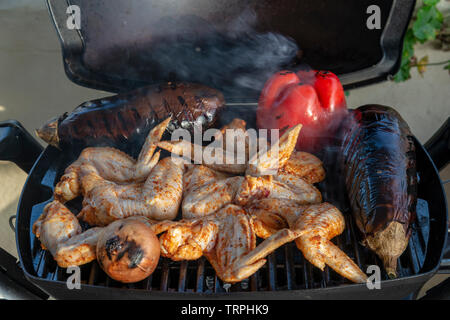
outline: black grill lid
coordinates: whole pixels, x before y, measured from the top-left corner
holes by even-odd
[[[47,0],[50,12],[62,43],[65,69],[69,78],[80,85],[113,92],[120,92],[144,85],[163,81],[182,80],[208,84],[224,91],[226,95],[246,100],[254,100],[265,81],[273,72],[283,68],[295,68],[305,64],[317,69],[330,70],[338,74],[347,88],[385,79],[396,72],[400,62],[403,37],[416,0],[213,0],[96,0]],[[379,7],[381,29],[369,29],[366,22],[375,11],[367,10],[374,5]],[[70,5],[78,6],[81,25],[79,29],[71,29],[73,18],[67,12]]]

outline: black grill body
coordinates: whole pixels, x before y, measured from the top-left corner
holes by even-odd
[[[298,43],[300,60],[286,61],[286,68],[293,68],[301,64],[306,64],[317,70],[330,70],[337,74],[345,87],[350,88],[385,80],[396,72],[400,66],[403,38],[415,5],[415,0],[343,0],[338,2],[333,0],[280,0],[275,2],[268,0],[189,0],[182,3],[157,0],[118,0],[100,1],[78,0],[47,0],[49,10],[62,45],[63,59],[67,76],[74,82],[83,86],[114,92],[126,91],[143,85],[175,80],[206,83],[223,91],[228,102],[233,98],[243,102],[255,102],[265,81],[279,66],[264,73],[254,74],[244,66],[227,75],[229,78],[222,79],[223,73],[219,71],[213,75],[213,71],[228,63],[234,50],[240,50],[239,36],[235,44],[234,34],[263,33],[273,32],[281,34]],[[78,6],[80,13],[80,29],[67,29],[67,9],[69,5]],[[242,91],[230,85],[236,76],[249,76],[260,81]],[[372,12],[369,6],[379,7],[380,28],[367,28],[367,22]],[[172,67],[181,61],[181,67],[193,61],[197,61],[195,70],[187,75]],[[167,63],[158,58],[161,53],[175,60]],[[208,69],[207,81],[199,75]],[[264,63],[266,69],[273,67],[270,63]],[[225,51],[230,49],[230,55],[221,55]],[[229,35],[231,23],[231,39],[222,35]],[[207,63],[216,57],[213,64]],[[198,52],[200,59],[196,55],[191,52]]]
[[[241,13],[244,7],[249,7],[261,18],[254,28],[260,32],[279,32],[293,38],[300,46],[301,59],[289,63],[286,67],[294,69],[305,63],[313,68],[330,70],[338,74],[346,89],[384,80],[397,71],[401,57],[403,37],[415,4],[415,0],[367,0],[325,1],[305,0],[279,1],[253,0],[239,1],[219,0],[213,1],[191,0],[186,10],[180,11],[175,2],[155,0],[103,1],[73,0],[47,0],[49,11],[61,42],[65,70],[69,79],[82,86],[114,92],[122,92],[141,86],[163,81],[180,80],[193,81],[168,68],[161,68],[148,52],[158,53],[161,44],[177,47],[177,32],[170,39],[153,37],[152,24],[161,17],[151,17],[149,9],[162,10],[170,16],[161,20],[166,29],[180,25],[188,29],[187,35],[182,33],[182,40],[190,39],[202,50],[214,38],[222,23]],[[135,284],[125,285],[108,278],[95,262],[81,267],[81,290],[67,288],[66,281],[69,275],[66,270],[58,267],[49,253],[42,250],[31,229],[33,224],[52,197],[54,186],[68,164],[76,159],[77,154],[66,154],[50,146],[45,149],[30,171],[19,202],[16,225],[16,240],[21,265],[27,278],[53,297],[61,299],[284,299],[394,299],[411,298],[438,270],[447,236],[447,204],[437,169],[421,144],[416,140],[419,197],[418,216],[408,248],[399,260],[399,278],[390,281],[382,271],[381,289],[369,290],[365,284],[352,284],[328,268],[322,272],[308,263],[293,243],[287,244],[268,257],[266,265],[248,280],[230,286],[219,280],[206,260],[175,262],[162,258],[151,277]],[[343,234],[332,240],[343,250],[365,271],[370,264],[381,265],[380,259],[359,244],[359,235],[351,220],[346,195],[336,185],[340,182],[333,177],[336,154],[331,148],[322,158],[327,171],[327,179],[319,185],[325,201],[333,203],[345,214],[347,227]],[[208,85],[221,84],[216,88],[224,91],[228,106],[220,122],[227,123],[235,117],[244,118],[250,127],[255,127],[255,109],[260,87],[239,92],[214,78],[210,82],[198,81]],[[374,3],[381,8],[381,30],[364,29],[367,17],[366,8]],[[81,29],[67,29],[67,9],[68,5],[77,5],[81,10]],[[69,204],[74,213],[80,209],[80,203],[76,201]],[[267,79],[261,77],[260,85]]]
[[[417,293],[426,281],[430,279],[438,270],[447,236],[447,212],[445,196],[436,168],[422,145],[416,140],[417,164],[419,179],[418,193],[419,201],[417,212],[418,218],[413,227],[413,233],[408,248],[399,259],[399,278],[392,280],[382,271],[381,289],[369,290],[365,284],[352,284],[327,267],[323,272],[308,263],[293,243],[286,244],[268,257],[266,265],[246,281],[232,285],[224,284],[215,274],[214,270],[204,258],[196,261],[173,262],[162,257],[156,271],[148,278],[136,284],[125,285],[112,280],[101,270],[96,262],[81,267],[82,290],[67,289],[66,281],[70,274],[56,265],[50,253],[42,250],[39,242],[31,231],[31,226],[41,214],[45,205],[52,200],[53,188],[66,167],[77,156],[65,154],[53,147],[47,147],[31,170],[20,200],[16,226],[17,246],[23,268],[28,279],[55,298],[68,299],[93,299],[98,298],[105,299],[194,299],[215,298],[238,299],[395,299],[406,298]],[[345,194],[342,188],[338,188],[333,166],[335,156],[331,149],[323,159],[328,176],[319,186],[325,200],[338,206],[346,217],[346,229],[343,234],[333,240],[344,251],[365,271],[369,265],[382,265],[377,256],[359,244],[359,235],[352,221]],[[227,123],[235,117],[240,117],[247,121],[250,127],[254,126],[254,118],[255,106],[236,106],[229,107],[221,116],[221,123]],[[76,201],[68,205],[75,213],[79,206]]]

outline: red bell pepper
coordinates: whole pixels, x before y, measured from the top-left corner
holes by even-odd
[[[280,135],[288,128],[299,124],[303,124],[297,144],[297,149],[312,152],[318,152],[324,142],[324,138],[332,136],[338,124],[347,111],[344,90],[337,76],[329,71],[300,71],[296,73],[289,71],[280,71],[271,77],[264,86],[259,100],[257,112],[257,126],[261,128],[281,130]]]

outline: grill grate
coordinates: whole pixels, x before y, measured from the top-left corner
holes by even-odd
[[[194,261],[175,262],[161,257],[155,272],[148,278],[138,283],[132,284],[125,284],[117,282],[110,278],[102,271],[96,261],[81,267],[81,273],[82,283],[98,286],[121,288],[130,288],[151,291],[210,293],[265,291],[293,290],[332,287],[352,283],[327,267],[322,271],[314,267],[304,259],[301,252],[296,248],[295,243],[288,243],[266,258],[268,262],[257,272],[248,279],[233,285],[225,284],[217,277],[213,268],[205,258]],[[331,240],[337,245],[364,271],[371,265],[382,265],[378,257],[359,243],[359,235],[350,215],[348,202],[346,196],[338,186],[340,182],[332,177],[339,177],[339,173],[332,176],[331,172],[336,172],[335,166],[337,154],[332,150],[327,150],[324,156],[320,157],[323,161],[328,174],[326,180],[318,185],[324,200],[333,203],[343,212],[346,220],[346,228],[343,234]],[[413,233],[408,248],[398,261],[398,270],[400,278],[418,274],[423,263],[428,241],[429,226],[425,226],[424,220],[429,219],[427,202],[419,199],[417,210],[418,220],[423,222],[413,224]],[[33,264],[36,275],[41,278],[51,280],[66,281],[70,275],[63,269],[57,266],[50,253],[41,249],[39,242],[30,231]],[[68,162],[62,155],[59,161],[52,164],[60,170],[48,170],[41,182],[42,187],[51,188],[56,180],[62,173]],[[250,122],[255,113],[249,113],[247,118],[240,108],[236,114],[231,108],[229,112],[221,122],[228,123],[235,117],[240,117]],[[34,205],[32,211],[32,222],[36,220],[42,212],[43,208],[51,199]],[[81,201],[66,204],[75,213],[80,210]],[[382,281],[389,278],[381,267]]]
[[[295,243],[288,243],[267,257],[267,263],[255,274],[248,279],[239,283],[231,285],[223,283],[215,274],[214,270],[207,260],[203,257],[195,261],[187,261],[175,262],[165,258],[161,258],[156,271],[148,278],[138,283],[132,284],[125,284],[115,281],[107,276],[100,268],[96,261],[81,267],[81,278],[83,284],[119,288],[129,288],[153,291],[212,293],[246,291],[268,291],[322,288],[351,283],[327,267],[322,271],[314,267],[304,259],[300,251],[296,248]],[[352,222],[347,220],[347,231],[333,241],[353,259],[364,272],[369,264],[381,265],[379,259],[373,254],[353,240],[354,236]],[[69,275],[65,269],[58,267],[49,252],[38,249],[35,257],[36,265],[36,272],[39,277],[49,280],[67,281]],[[399,260],[399,276],[404,277],[418,273],[415,267],[417,260],[412,250],[407,250]],[[382,270],[382,279],[388,279],[387,275]]]

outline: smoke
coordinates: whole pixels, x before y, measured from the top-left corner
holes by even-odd
[[[197,15],[189,14],[172,17],[167,16],[156,19],[148,29],[148,35],[145,40],[129,42],[126,49],[122,45],[108,48],[101,56],[116,60],[113,64],[104,59],[102,70],[108,70],[113,73],[125,75],[128,79],[138,79],[154,83],[164,81],[187,81],[205,84],[223,91],[226,96],[248,96],[253,91],[259,93],[267,79],[275,72],[288,66],[294,61],[299,49],[295,41],[278,33],[258,31],[261,26],[255,11],[247,9],[235,19],[228,21],[211,22]],[[97,57],[97,63],[103,64]],[[98,58],[98,52],[94,52]]]
[[[217,35],[205,39],[194,45],[190,39],[183,39],[174,43],[163,44],[153,52],[152,57],[161,69],[172,70],[168,73],[175,74],[178,80],[198,82],[226,90],[236,90],[261,89],[268,77],[273,73],[289,63],[297,53],[297,45],[279,34],[269,33],[260,34],[256,33],[246,33],[235,37]]]

